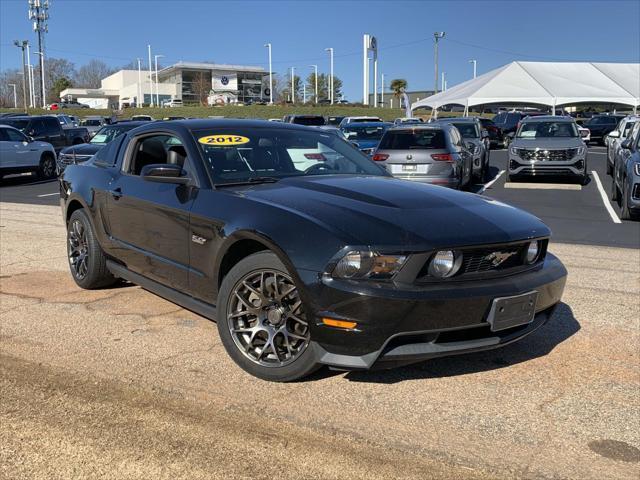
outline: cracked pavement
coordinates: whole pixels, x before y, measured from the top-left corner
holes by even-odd
[[[524,340],[499,350],[436,360],[390,371],[347,373],[322,370],[306,382],[274,385],[248,376],[231,362],[219,341],[215,324],[128,283],[107,290],[83,291],[74,285],[66,264],[64,228],[58,207],[3,203],[0,207],[0,454],[0,478],[393,478],[527,478],[638,479],[640,468],[640,250],[557,244],[549,247],[568,267],[569,277],[563,303],[550,323]]]

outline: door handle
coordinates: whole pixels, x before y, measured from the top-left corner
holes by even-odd
[[[117,189],[110,190],[108,191],[114,199],[118,199],[123,196],[121,188],[115,188]]]

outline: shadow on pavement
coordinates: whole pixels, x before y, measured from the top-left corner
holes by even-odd
[[[35,174],[29,174],[27,175],[10,175],[6,176],[0,180],[0,187],[22,186],[27,185],[34,185],[52,183],[57,182],[57,178],[46,179],[44,180],[39,177]]]
[[[558,345],[572,336],[580,330],[580,325],[574,316],[570,306],[564,303],[560,303],[553,316],[546,325],[519,341],[501,348],[481,352],[433,359],[413,365],[389,370],[371,371],[353,371],[346,373],[345,378],[357,382],[382,383],[392,384],[408,380],[439,378],[477,373],[506,367],[547,355]],[[308,379],[314,380],[345,373],[323,369]]]

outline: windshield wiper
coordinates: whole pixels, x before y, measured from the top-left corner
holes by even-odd
[[[281,178],[266,176],[257,176],[255,177],[251,177],[245,180],[234,182],[215,183],[215,187],[221,187],[230,186],[245,185],[267,183],[273,183],[278,182]]]

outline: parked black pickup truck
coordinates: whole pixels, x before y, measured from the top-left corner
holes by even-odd
[[[89,133],[87,129],[83,127],[62,127],[56,117],[44,115],[42,116],[28,116],[4,118],[0,119],[0,123],[9,125],[21,131],[35,140],[50,143],[54,148],[56,153],[68,146],[86,143],[89,139]]]

